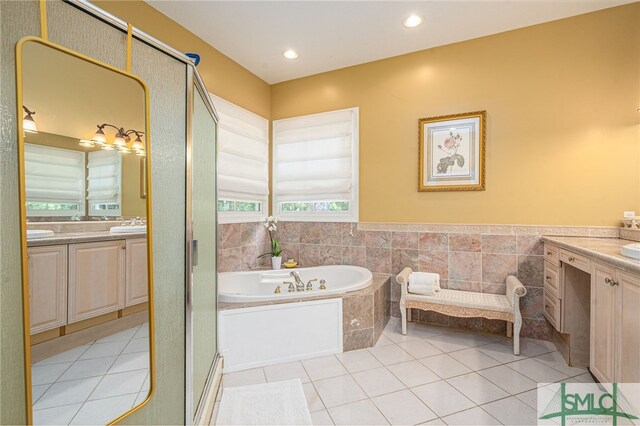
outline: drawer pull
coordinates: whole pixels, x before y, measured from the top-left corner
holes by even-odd
[[[551,251],[547,251],[546,254],[550,256],[551,254],[552,256],[552,252]]]
[[[571,262],[575,261],[575,258],[574,257],[570,257],[568,258],[569,262]]]
[[[547,274],[546,279],[548,281],[552,280],[551,279],[551,276],[548,276]]]
[[[613,287],[614,286],[618,285],[619,283],[607,277],[606,279],[605,277],[605,283],[608,284]]]
[[[551,310],[549,305],[547,304],[546,303],[545,308],[549,313],[550,311]]]

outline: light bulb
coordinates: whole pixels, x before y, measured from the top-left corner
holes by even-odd
[[[412,14],[404,20],[403,25],[408,28],[412,28],[417,26],[421,24],[423,20],[422,17],[418,16],[419,15]]]
[[[114,144],[104,143],[101,147],[102,150],[114,150],[115,148]]]
[[[79,145],[85,147],[94,147],[95,145],[96,144],[92,141],[84,140],[79,140]]]
[[[33,118],[30,113],[27,113],[23,119],[23,130],[26,132],[33,133],[37,133],[38,131],[37,126]]]
[[[284,57],[288,59],[296,59],[300,56],[298,54],[295,50],[291,49],[289,49],[284,52],[283,53]]]
[[[92,139],[93,142],[100,144],[106,144],[107,142],[106,137],[102,128],[98,127],[98,129],[94,135]]]

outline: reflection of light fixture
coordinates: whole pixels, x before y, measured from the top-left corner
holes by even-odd
[[[23,130],[26,132],[33,133],[37,133],[38,131],[37,126],[32,116],[33,115],[35,115],[35,111],[31,111],[28,109],[23,105],[23,110],[24,110],[26,114],[23,119]]]
[[[120,153],[129,153],[135,151],[137,156],[145,156],[144,143],[141,138],[144,133],[133,129],[125,131],[124,127],[119,127],[108,123],[97,125],[98,129],[92,139],[92,142],[100,144],[103,150],[113,150],[117,148]],[[109,143],[104,132],[104,127],[109,127],[116,130],[115,138],[113,142]],[[133,134],[137,135],[135,141],[130,146],[126,146],[131,142],[131,135]]]
[[[298,54],[295,50],[291,49],[290,49],[283,52],[283,56],[288,59],[297,59],[299,55]]]
[[[422,17],[418,16],[419,15],[412,14],[404,20],[403,25],[408,28],[412,28],[417,26],[421,24],[423,20]]]
[[[93,141],[85,140],[80,140],[79,143],[80,147],[81,146],[90,148],[95,146],[95,144]]]

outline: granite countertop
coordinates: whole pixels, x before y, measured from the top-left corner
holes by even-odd
[[[610,264],[618,268],[629,272],[640,273],[640,260],[631,259],[620,254],[620,250],[625,245],[637,242],[618,238],[573,237],[559,237],[543,236],[541,240],[586,256],[599,261]]]
[[[146,232],[127,233],[113,234],[108,231],[84,231],[80,232],[55,233],[53,237],[27,239],[27,246],[29,247],[55,245],[101,241],[122,240],[136,238],[143,238],[147,236]]]
[[[218,302],[218,310],[228,310],[248,307],[270,305],[290,303],[346,297],[354,297],[372,294],[386,283],[390,279],[390,275],[373,273],[373,281],[371,285],[365,288],[343,293],[336,293],[325,295],[319,292],[313,296],[306,296],[298,298],[284,299],[275,299],[263,301],[249,302],[238,302],[234,303],[228,302]]]

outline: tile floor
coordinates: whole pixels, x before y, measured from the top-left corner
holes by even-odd
[[[317,425],[412,425],[416,424],[481,425],[536,425],[537,382],[577,381],[592,382],[591,376],[585,369],[568,367],[552,343],[530,339],[521,339],[521,356],[513,356],[512,340],[502,336],[474,333],[470,331],[418,324],[409,324],[407,336],[400,334],[400,320],[392,318],[375,347],[324,357],[225,374],[223,380],[223,387],[240,386],[298,378],[302,381],[313,423]]]
[[[79,424],[106,424],[145,399],[149,389],[149,365],[148,324],[143,324],[38,362],[32,366],[32,382],[33,420],[35,425],[54,424],[58,425]]]

